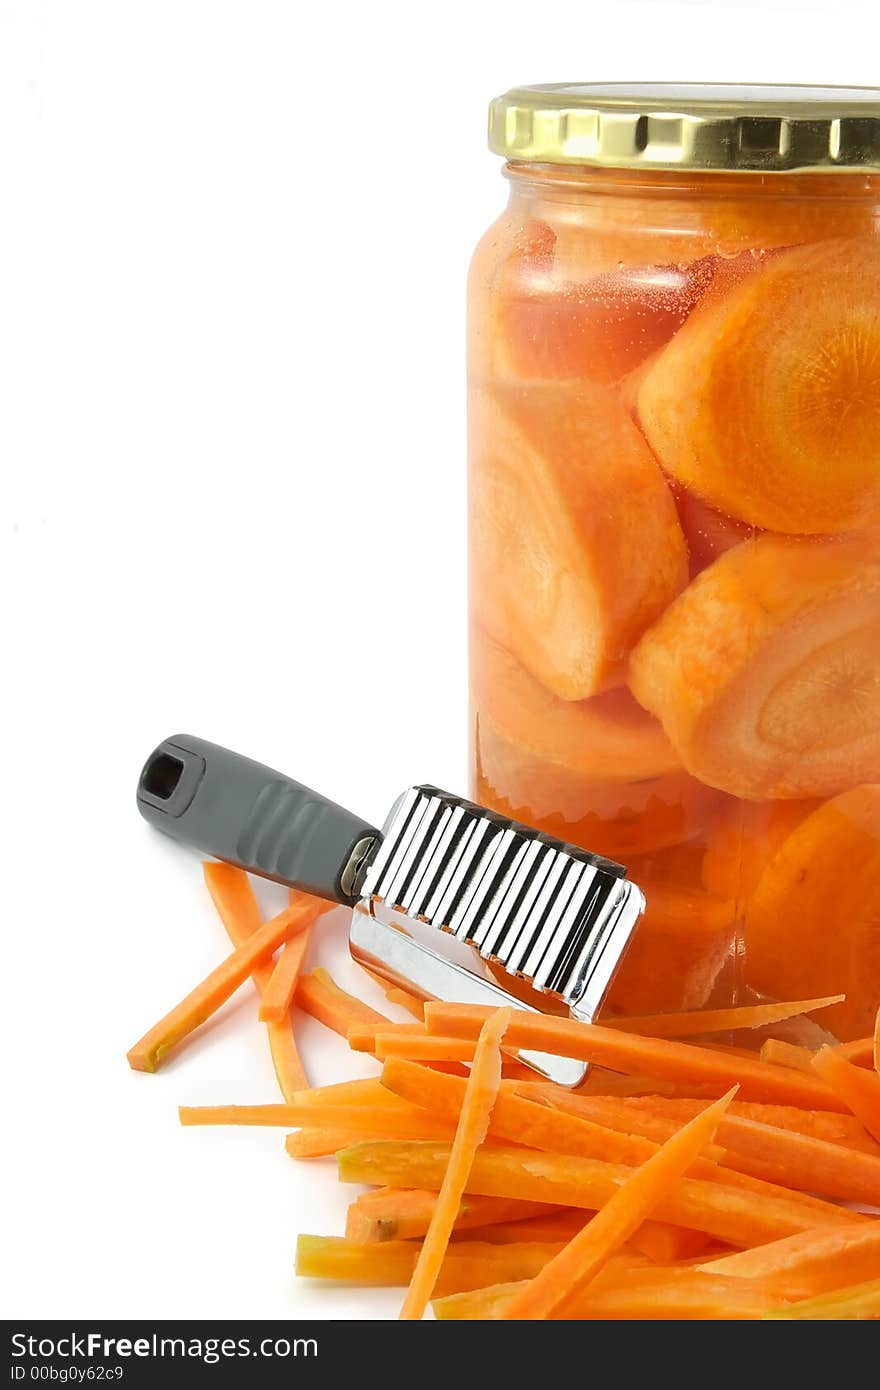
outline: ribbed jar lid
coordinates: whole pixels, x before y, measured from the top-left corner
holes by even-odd
[[[624,168],[777,173],[809,171],[824,172],[880,172],[880,89],[855,87],[761,86],[643,83],[565,83],[514,88],[491,103],[489,117],[489,148],[511,161]]]

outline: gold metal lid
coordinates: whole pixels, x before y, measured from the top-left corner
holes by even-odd
[[[600,84],[552,84],[514,88],[491,103],[489,117],[489,148],[511,161],[624,168],[779,173],[795,171],[880,172],[880,89],[853,87],[759,86],[646,83]]]

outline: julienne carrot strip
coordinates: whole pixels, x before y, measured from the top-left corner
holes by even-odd
[[[390,1021],[359,999],[340,988],[325,969],[317,968],[309,973],[300,976],[296,989],[295,1004],[333,1031],[347,1038],[349,1028],[358,1023],[389,1025]]]
[[[736,1102],[730,1108],[729,1114],[756,1120],[760,1123],[800,1133],[858,1151],[880,1156],[880,1145],[868,1135],[861,1124],[853,1115],[835,1112],[802,1110],[795,1107],[747,1102]],[[646,1109],[650,1112],[667,1117],[676,1117],[683,1121],[693,1117],[700,1108],[698,1101],[682,1098],[670,1098],[663,1096],[628,1097],[625,1102],[628,1108]]]
[[[824,1047],[818,1052],[813,1061],[814,1070],[834,1089],[836,1093],[858,1119],[873,1138],[880,1141],[880,1073],[856,1066],[851,1062],[840,1056],[835,1048]]]
[[[423,1033],[382,1031],[375,1034],[373,1053],[379,1061],[391,1057],[400,1057],[422,1061],[448,1061],[471,1062],[475,1059],[475,1046],[471,1041],[454,1038],[427,1036]],[[408,1029],[409,1024],[400,1026]]]
[[[392,1024],[382,1020],[379,1024],[357,1021],[350,1026],[347,1033],[347,1040],[352,1051],[375,1053],[377,1036],[390,1037],[396,1036],[411,1037],[425,1037],[425,1030],[423,1022],[417,1021],[398,1024]]]
[[[393,1240],[420,1239],[426,1235],[437,1201],[437,1191],[383,1187],[363,1193],[348,1207],[345,1234],[347,1239],[356,1243]],[[476,1228],[487,1229],[493,1224],[551,1217],[558,1213],[558,1208],[545,1203],[469,1195],[462,1197],[453,1230],[465,1233]]]
[[[813,1167],[807,1180],[797,1171],[793,1174],[783,1168],[781,1157],[794,1153],[794,1163],[804,1167],[804,1154],[798,1143],[808,1144],[813,1142],[785,1131],[771,1131],[781,1136],[781,1152],[776,1148],[780,1161],[775,1163],[746,1158],[733,1149],[741,1133],[733,1126],[729,1108],[719,1128],[719,1141],[726,1146],[718,1151],[713,1145],[692,1169],[690,1174],[796,1203],[812,1211],[814,1225],[826,1222],[853,1224],[861,1219],[857,1214],[813,1195],[814,1190],[824,1190],[815,1180]],[[676,1118],[631,1108],[617,1098],[590,1098],[563,1094],[549,1094],[549,1103],[566,1113],[577,1115],[626,1134],[637,1135],[656,1146],[664,1143],[694,1115]],[[878,1186],[878,1170],[875,1166],[854,1176],[849,1173],[848,1160],[863,1157],[829,1145],[832,1150],[831,1170],[839,1185],[859,1193],[853,1200],[864,1200],[864,1190],[876,1191]],[[746,1131],[745,1149],[755,1148],[754,1135]],[[766,1146],[766,1127],[761,1126],[762,1146]],[[704,1107],[696,1102],[696,1114]]]
[[[336,1083],[325,1086],[300,1089],[293,1096],[291,1102],[300,1105],[337,1105],[347,1107],[352,1105],[388,1103],[390,1096],[378,1077],[372,1077]]]
[[[201,1107],[179,1107],[180,1122],[185,1126],[210,1125],[271,1126],[338,1129],[354,1136],[427,1139],[452,1139],[455,1124],[432,1115],[416,1106],[400,1102],[395,1105],[370,1106],[366,1105],[353,1106],[344,1110],[337,1106],[288,1105]]]
[[[558,1311],[554,1320],[687,1320],[755,1320],[763,1317],[777,1302],[761,1288],[745,1281],[705,1276],[688,1269],[637,1269],[610,1261],[604,1272],[579,1294],[568,1300]],[[433,1305],[437,1320],[499,1320],[523,1284],[507,1283],[437,1299]]]
[[[413,1277],[419,1254],[419,1246],[413,1242],[395,1241],[358,1245],[341,1238],[300,1235],[297,1242],[296,1271],[301,1276],[377,1286],[406,1285]],[[441,1261],[436,1280],[438,1290],[447,1293],[472,1290],[503,1280],[531,1278],[560,1248],[559,1243],[529,1243],[501,1246],[471,1241],[462,1241],[449,1246]]]
[[[401,1320],[419,1320],[423,1317],[441,1269],[462,1197],[466,1189],[473,1160],[487,1133],[492,1110],[501,1081],[501,1043],[510,1021],[511,1009],[495,1010],[480,1030],[477,1047],[448,1161],[426,1237],[420,1251],[400,1316]]]
[[[812,1064],[813,1052],[809,1049],[784,1041],[770,1038],[764,1041],[759,1052],[759,1059],[769,1064],[781,1066],[812,1074]]]
[[[595,1276],[682,1178],[706,1145],[711,1142],[718,1124],[735,1093],[731,1091],[729,1095],[716,1102],[675,1134],[620,1187],[598,1213],[533,1279],[527,1287],[515,1295],[502,1314],[504,1320],[546,1320],[568,1298],[580,1292]]]
[[[346,1130],[310,1126],[296,1131],[285,1138],[286,1151],[291,1158],[302,1159],[333,1156],[353,1143],[360,1137]]]
[[[575,1020],[517,1011],[511,1020],[508,1039],[510,1046],[554,1053],[608,1066],[624,1072],[643,1071],[675,1081],[705,1081],[740,1086],[743,1098],[831,1110],[843,1108],[839,1099],[828,1086],[810,1076],[691,1044],[649,1038]],[[490,1009],[483,1006],[429,1002],[424,1010],[428,1034],[461,1038],[475,1038]]]
[[[603,1025],[613,1029],[659,1038],[674,1038],[743,1029],[753,1029],[778,1023],[805,1014],[811,1013],[841,1002],[845,999],[845,994],[815,999],[713,1010],[702,1010],[603,1020]]]
[[[874,1279],[865,1283],[840,1289],[811,1300],[790,1304],[764,1314],[764,1319],[793,1320],[880,1320],[880,1279]]]
[[[601,1208],[634,1171],[631,1167],[579,1157],[497,1146],[484,1148],[475,1155],[467,1183],[468,1191],[479,1195],[516,1198],[596,1211]],[[815,1213],[798,1201],[773,1198],[689,1176],[681,1181],[656,1210],[656,1219],[704,1232],[729,1245],[748,1247],[816,1227]],[[433,1142],[378,1140],[359,1143],[337,1155],[340,1179],[345,1182],[437,1189],[449,1159],[449,1146]]]
[[[311,926],[283,947],[262,997],[258,1017],[265,1022],[281,1022],[290,1011],[306,954],[310,944]]]
[[[219,861],[207,861],[202,865],[206,885],[233,946],[238,947],[260,927],[263,919],[247,873],[233,866]],[[267,1033],[273,1065],[284,1100],[290,1100],[297,1090],[308,1086],[308,1080],[297,1050],[292,1021],[289,1017],[281,1023],[267,1023]],[[256,966],[251,977],[260,996],[264,992],[272,973],[271,963],[267,961]]]
[[[877,1069],[874,1062],[874,1042],[873,1037],[865,1037],[835,1046],[837,1054],[855,1065]]]
[[[735,1185],[734,1174],[749,1176],[761,1186],[769,1184],[798,1190],[790,1195],[808,1203],[818,1214],[825,1212],[831,1217],[842,1210],[807,1194],[818,1192],[845,1201],[880,1204],[880,1157],[858,1152],[792,1131],[778,1128],[727,1112],[718,1127],[718,1141],[725,1149],[717,1160],[721,1167],[717,1179]],[[578,1097],[548,1086],[543,1089],[547,1100],[562,1111],[663,1144],[687,1119],[654,1114],[612,1098]]]
[[[789,1298],[806,1298],[873,1276],[880,1268],[880,1221],[849,1228],[823,1228],[802,1233],[752,1249],[740,1251],[701,1263],[699,1267],[705,1273],[760,1281],[771,1290]]]
[[[318,900],[309,900],[306,906],[299,902],[288,907],[258,928],[228,957],[135,1044],[128,1053],[129,1064],[135,1070],[154,1071],[168,1052],[179,1044],[210,1017],[249,978],[255,967],[267,960],[282,943],[309,926],[314,919],[315,911],[312,905]]]

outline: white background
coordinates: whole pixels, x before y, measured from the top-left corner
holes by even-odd
[[[296,1232],[339,1232],[346,1198],[328,1161],[295,1165],[283,1152],[283,1131],[180,1130],[177,1103],[270,1101],[277,1095],[252,991],[242,991],[211,1028],[155,1077],[130,1073],[126,1048],[226,952],[226,939],[203,889],[197,860],[145,828],[133,806],[135,779],[145,755],[163,736],[182,729],[234,746],[314,784],[369,818],[381,817],[398,790],[418,779],[465,790],[463,359],[464,284],[469,250],[504,200],[499,163],[484,150],[485,105],[492,95],[519,81],[628,79],[874,82],[880,41],[877,4],[763,0],[748,4],[556,0],[555,4],[296,3],[292,0],[0,0],[0,446],[4,623],[2,1022],[3,1315],[16,1317],[394,1317],[400,1294],[298,1285],[291,1270]],[[358,1071],[341,1040],[303,1019],[302,1051],[318,1084]],[[342,920],[320,941],[320,958],[353,985]]]

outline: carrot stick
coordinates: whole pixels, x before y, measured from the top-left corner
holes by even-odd
[[[874,1139],[880,1141],[880,1074],[858,1066],[840,1056],[836,1049],[823,1047],[816,1055],[813,1061],[814,1068],[823,1079],[832,1086],[839,1097],[859,1120]]]
[[[378,1023],[357,1021],[350,1026],[347,1033],[347,1040],[351,1049],[358,1052],[375,1053],[376,1041],[378,1035],[385,1037],[397,1036],[410,1037],[425,1037],[425,1031],[423,1021],[392,1024],[383,1020]]]
[[[335,1105],[346,1107],[354,1105],[367,1104],[373,1105],[387,1103],[391,1098],[378,1077],[370,1077],[327,1085],[322,1087],[303,1088],[295,1093],[291,1102],[300,1105],[314,1105],[318,1106]]]
[[[293,1158],[298,1159],[333,1156],[360,1138],[346,1130],[310,1126],[296,1131],[285,1138],[285,1145],[288,1155]]]
[[[815,999],[713,1010],[702,1010],[603,1020],[603,1026],[658,1038],[675,1038],[767,1026],[828,1007],[844,1000],[844,994]]]
[[[807,1298],[875,1275],[880,1268],[880,1221],[848,1228],[822,1228],[797,1234],[781,1240],[711,1260],[698,1266],[706,1273],[761,1281],[766,1287],[788,1298]]]
[[[203,865],[205,882],[232,944],[237,948],[261,926],[262,917],[247,874],[234,866],[218,861],[206,861]],[[267,1036],[276,1077],[285,1100],[291,1100],[296,1091],[309,1085],[298,1053],[291,1018],[277,1024],[267,1023]],[[272,972],[271,962],[265,961],[256,966],[251,977],[260,995],[265,990]]]
[[[707,1277],[686,1269],[647,1269],[617,1268],[611,1260],[605,1271],[579,1294],[565,1303],[554,1320],[759,1320],[774,1303],[773,1297],[747,1281]],[[507,1283],[437,1299],[433,1305],[437,1320],[497,1320],[524,1284]]]
[[[269,1126],[316,1128],[333,1128],[356,1136],[429,1139],[434,1138],[451,1139],[454,1133],[454,1123],[440,1119],[416,1106],[398,1102],[397,1104],[376,1106],[360,1105],[349,1107],[288,1104],[260,1106],[183,1107],[178,1110],[183,1126],[216,1125]]]
[[[856,1065],[870,1067],[874,1066],[873,1045],[873,1037],[866,1037],[837,1045],[835,1051],[842,1057]]]
[[[809,1049],[781,1040],[771,1038],[764,1041],[759,1052],[760,1060],[769,1064],[781,1066],[812,1074],[812,1064],[813,1052]]]
[[[504,1320],[547,1320],[566,1299],[582,1290],[675,1187],[713,1137],[718,1124],[734,1095],[733,1090],[728,1096],[714,1103],[672,1137],[622,1184],[598,1213],[566,1246],[543,1267],[526,1288],[517,1293],[502,1314]]]
[[[422,1246],[400,1316],[402,1320],[421,1320],[438,1278],[473,1160],[486,1136],[492,1111],[501,1081],[501,1042],[510,1020],[510,1009],[501,1009],[488,1019],[480,1032],[472,1070],[468,1079],[460,1116],[429,1228]]]
[[[841,1289],[814,1299],[790,1305],[763,1314],[765,1319],[808,1320],[880,1320],[880,1279],[875,1279],[862,1284]]]
[[[305,929],[323,909],[323,903],[316,899],[309,899],[304,902],[291,905],[259,927],[228,957],[134,1045],[128,1053],[129,1065],[136,1070],[154,1072],[167,1052],[178,1045],[203,1023],[248,979],[255,967],[267,960],[283,942]]]
[[[350,1027],[357,1023],[381,1023],[387,1026],[390,1021],[362,1001],[341,989],[325,969],[318,968],[300,976],[295,993],[295,1004],[330,1029],[346,1037]]]
[[[842,1146],[780,1128],[727,1112],[718,1126],[718,1141],[725,1150],[718,1159],[717,1180],[740,1186],[743,1173],[762,1186],[768,1182],[799,1190],[799,1197],[820,1212],[834,1213],[840,1210],[805,1194],[817,1192],[842,1200],[870,1204],[880,1203],[880,1157],[846,1149]],[[653,1114],[611,1098],[588,1098],[553,1092],[547,1087],[547,1099],[565,1112],[661,1143],[666,1141],[686,1120]],[[695,1176],[709,1176],[701,1168],[692,1170]]]
[[[406,1285],[413,1277],[419,1257],[419,1247],[415,1242],[393,1241],[357,1245],[340,1238],[300,1235],[297,1240],[296,1271],[300,1276],[376,1286]],[[559,1243],[528,1243],[502,1246],[470,1241],[463,1241],[450,1246],[441,1259],[436,1280],[437,1287],[447,1293],[476,1289],[502,1280],[530,1278],[560,1249]]]
[[[475,1057],[475,1044],[467,1040],[443,1037],[426,1036],[422,1033],[381,1031],[375,1034],[373,1051],[378,1060],[383,1060],[389,1057],[401,1057],[421,1061],[449,1061],[472,1062]],[[401,1029],[409,1029],[410,1025],[401,1025]]]
[[[363,1194],[348,1207],[345,1238],[357,1243],[392,1240],[420,1239],[427,1233],[437,1200],[436,1191],[408,1190],[384,1187]],[[534,1218],[545,1218],[558,1212],[557,1208],[545,1203],[469,1195],[461,1199],[454,1226],[455,1232],[465,1232],[477,1228],[486,1229],[492,1224]]]
[[[487,1147],[476,1154],[467,1183],[467,1191],[487,1196],[510,1197],[596,1211],[603,1206],[634,1170],[630,1167],[573,1156],[499,1147]],[[738,1188],[687,1177],[657,1207],[657,1220],[700,1230],[730,1245],[746,1247],[816,1227],[815,1213],[796,1200],[766,1197]],[[341,1181],[402,1187],[435,1188],[441,1183],[449,1155],[449,1146],[434,1142],[379,1140],[360,1143],[337,1155]]]
[[[517,1011],[510,1022],[508,1045],[574,1057],[626,1072],[641,1070],[676,1081],[739,1084],[744,1098],[798,1105],[818,1109],[840,1110],[842,1104],[829,1087],[810,1077],[792,1071],[686,1043],[648,1038],[574,1020]],[[425,1017],[428,1034],[473,1039],[489,1011],[483,1006],[431,1002],[426,1004]]]
[[[880,1156],[880,1145],[867,1134],[860,1123],[853,1115],[833,1112],[801,1110],[795,1107],[745,1102],[735,1102],[730,1108],[729,1114],[756,1120],[761,1123],[803,1134],[858,1151]],[[645,1109],[655,1114],[687,1120],[699,1111],[699,1102],[690,1099],[659,1096],[641,1096],[626,1098],[627,1107]]]
[[[305,957],[310,944],[311,930],[311,926],[283,947],[262,997],[258,1017],[265,1022],[281,1022],[290,1011]]]

